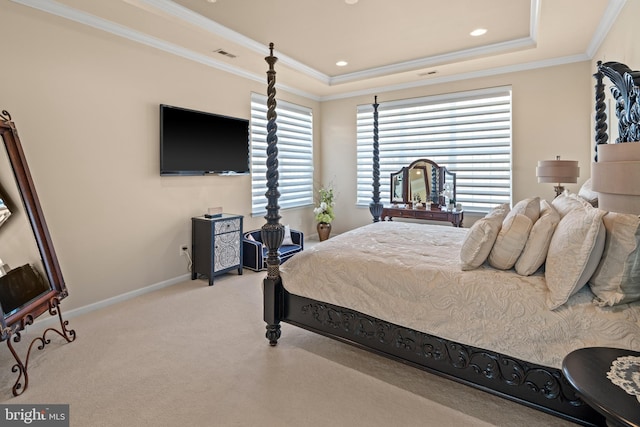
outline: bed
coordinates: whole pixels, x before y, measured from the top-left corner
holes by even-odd
[[[283,235],[278,209],[277,133],[273,44],[271,47],[268,76],[267,221],[261,230],[268,249],[267,275],[264,281],[264,318],[269,342],[274,347],[281,335],[280,323],[285,322],[333,338],[584,425],[605,425],[605,419],[582,401],[560,371],[563,357],[574,349],[596,345],[619,347],[640,350],[640,303],[620,300],[614,305],[593,303],[596,297],[589,286],[580,287],[554,300],[549,291],[551,274],[540,269],[523,276],[512,269],[496,269],[484,262],[473,268],[461,269],[461,256],[472,230],[437,225],[379,221],[381,210],[377,161],[377,136],[374,130],[374,188],[371,206],[373,223],[334,237],[296,255],[281,268],[276,252]],[[557,202],[558,209],[563,210],[563,203],[583,203],[585,207],[588,202],[577,195],[569,195]],[[602,246],[598,258],[604,253],[603,226],[590,239]],[[597,208],[592,208],[601,223],[604,214],[596,214]]]

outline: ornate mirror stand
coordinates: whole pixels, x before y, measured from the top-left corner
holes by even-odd
[[[1,189],[9,202],[7,208],[11,212],[0,230],[0,241],[3,252],[2,257],[9,256],[20,259],[19,263],[24,265],[9,270],[0,275],[0,341],[5,341],[16,362],[11,369],[19,375],[12,389],[14,397],[21,394],[29,387],[28,364],[34,344],[40,351],[52,341],[46,336],[50,332],[57,334],[69,342],[75,341],[76,332],[67,328],[68,322],[63,320],[59,304],[68,294],[58,261],[15,125],[7,111],[3,110],[0,116],[0,134],[4,142],[8,159],[5,163],[10,165],[15,181],[15,187],[7,172],[0,170],[0,175],[3,179]],[[13,344],[21,342],[21,332],[39,316],[46,312],[59,318],[60,329],[50,328],[46,329],[41,336],[33,339],[28,348],[24,360],[20,358]],[[35,242],[33,250],[34,256],[21,255],[24,248],[30,246],[29,237],[20,233],[19,221],[27,221],[32,229]],[[4,292],[1,287],[11,287],[11,292]],[[19,295],[9,301],[8,294]],[[6,233],[14,233],[11,238],[7,239]],[[4,244],[19,241],[19,245]],[[36,286],[36,294],[31,290]],[[22,203],[15,202],[19,197]],[[21,256],[28,258],[26,262]]]

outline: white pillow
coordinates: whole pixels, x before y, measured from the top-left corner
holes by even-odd
[[[592,181],[589,177],[581,187],[578,193],[578,196],[590,203],[593,207],[598,207],[598,200],[599,192],[593,191],[592,186]]]
[[[515,205],[511,209],[509,213],[505,219],[505,223],[510,215],[516,216],[514,215],[521,214],[526,216],[531,219],[532,223],[536,222],[540,215],[540,197],[534,197],[521,200]]]
[[[291,237],[291,232],[290,227],[289,225],[285,225],[284,228],[284,237],[281,245],[292,245],[294,244]]]
[[[602,219],[606,212],[592,207],[589,204],[588,208],[577,208],[570,211],[560,220],[551,239],[546,260],[546,283],[549,290],[546,303],[551,310],[556,309],[568,301],[569,297],[575,293],[587,283],[597,267],[603,252],[606,234]]]
[[[532,226],[528,239],[522,252],[515,264],[515,269],[518,274],[526,276],[530,275],[536,272],[544,263],[546,259],[549,246],[554,232],[560,220],[560,215],[551,204],[544,199],[540,201],[540,217]]]
[[[592,207],[587,201],[576,195],[565,190],[562,194],[555,198],[552,202],[553,207],[557,210],[561,218],[565,216],[569,212],[574,209],[584,207]]]
[[[461,267],[462,270],[473,270],[483,264],[489,255],[494,243],[501,228],[503,220],[509,210],[507,203],[496,207],[484,217],[476,221],[469,230],[461,247],[460,253]]]
[[[511,215],[511,211],[503,222],[502,226],[489,255],[488,261],[491,266],[497,269],[506,270],[513,267],[521,253],[526,243],[533,224],[532,220],[528,216],[521,214]]]
[[[603,221],[606,231],[606,239],[605,248],[599,265],[589,282],[592,292],[596,295],[595,304],[602,306],[611,306],[640,300],[640,218],[635,215],[610,212],[604,216]]]

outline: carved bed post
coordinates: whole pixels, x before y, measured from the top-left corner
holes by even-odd
[[[281,333],[279,324],[282,316],[282,288],[279,269],[280,261],[278,250],[282,243],[284,236],[284,226],[279,223],[280,218],[278,200],[280,194],[278,190],[278,158],[277,139],[275,74],[274,65],[278,59],[273,54],[274,43],[270,43],[270,56],[264,58],[269,65],[267,73],[268,79],[267,98],[267,157],[266,164],[267,190],[265,194],[268,202],[266,207],[267,213],[264,218],[268,221],[263,225],[261,232],[262,241],[268,247],[267,266],[267,276],[264,280],[264,319],[267,324],[266,336],[272,346],[276,345]]]
[[[375,96],[373,106],[374,108],[373,117],[373,188],[372,201],[369,206],[370,211],[373,217],[373,222],[379,222],[383,207],[382,203],[380,203],[380,184],[379,151],[378,122],[378,109],[377,96]]]
[[[597,148],[598,145],[608,143],[608,135],[607,130],[608,130],[606,109],[604,88],[603,79],[604,76],[601,70],[602,61],[597,61],[597,72],[593,75],[596,79],[595,94],[595,141],[596,145],[594,148],[595,152],[594,159],[595,163],[598,161]]]

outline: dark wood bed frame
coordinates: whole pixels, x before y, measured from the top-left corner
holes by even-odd
[[[605,419],[581,400],[560,370],[527,362],[492,351],[461,344],[417,331],[341,307],[291,294],[283,286],[279,271],[280,262],[277,251],[283,239],[284,227],[279,223],[277,139],[275,73],[274,66],[277,60],[273,55],[273,42],[268,57],[264,58],[268,62],[267,163],[267,221],[262,228],[263,241],[268,246],[267,275],[264,281],[264,318],[270,345],[275,346],[281,335],[280,323],[285,322],[349,344],[511,400],[580,424],[595,426],[605,425]],[[378,97],[374,100],[373,193],[370,209],[374,222],[379,222],[382,209],[379,194]],[[596,88],[596,144],[606,143],[606,115],[604,103],[602,76],[614,68],[599,63]]]

